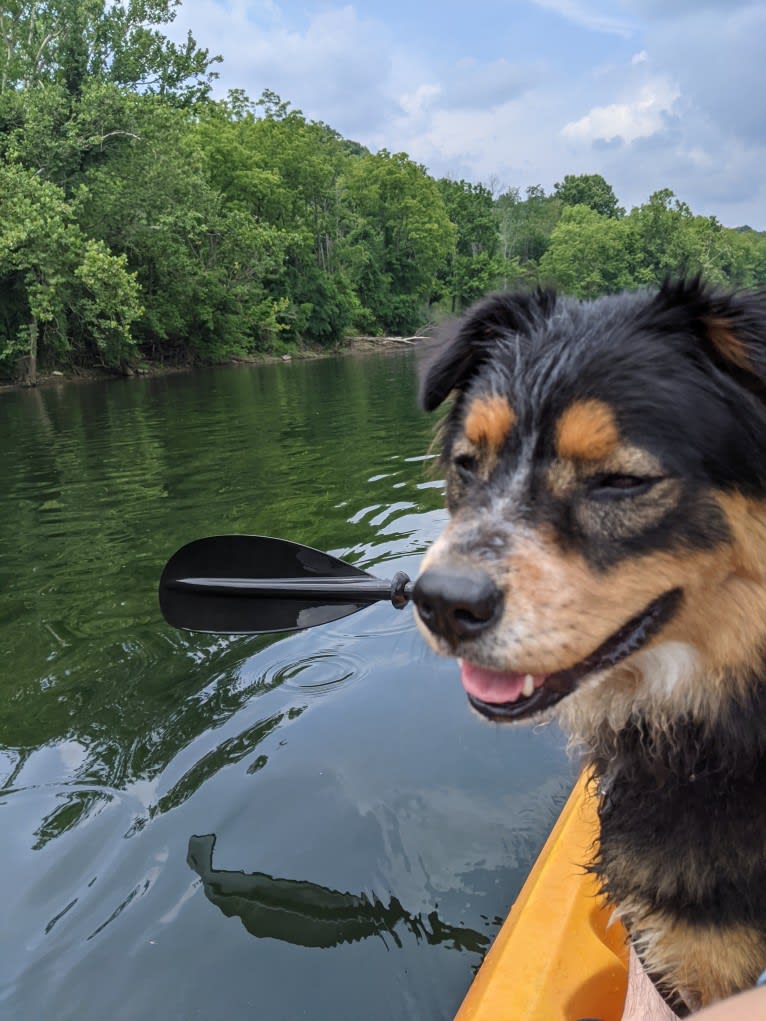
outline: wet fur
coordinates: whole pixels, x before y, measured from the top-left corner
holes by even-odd
[[[667,284],[658,291],[609,297],[587,304],[549,293],[491,296],[450,327],[442,347],[424,373],[421,401],[428,411],[455,394],[441,439],[451,523],[426,557],[425,564],[479,564],[506,593],[504,613],[492,632],[470,642],[451,644],[421,628],[437,652],[465,657],[491,669],[549,673],[576,663],[660,592],[679,586],[685,595],[680,609],[648,645],[614,668],[589,676],[553,710],[593,772],[602,832],[594,868],[656,984],[681,1014],[751,985],[766,966],[766,406],[766,295],[715,291],[696,281]],[[594,479],[630,472],[659,478],[644,497],[596,499]]]

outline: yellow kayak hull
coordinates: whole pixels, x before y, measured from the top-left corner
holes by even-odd
[[[627,935],[598,895],[595,879],[584,871],[582,864],[590,859],[598,831],[595,800],[588,792],[585,778],[581,777],[573,790],[524,885],[465,998],[454,1021],[578,1021],[582,1018],[620,1021],[627,987]]]

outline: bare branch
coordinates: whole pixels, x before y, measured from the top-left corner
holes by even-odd
[[[356,335],[350,338],[352,341],[378,343],[390,343],[392,342],[412,345],[418,342],[431,339],[423,335],[416,335],[408,337],[390,336],[378,336]]]
[[[100,137],[98,144],[102,145],[109,138],[117,136],[126,136],[134,139],[138,141],[142,141],[142,137],[130,131],[118,130],[114,130]]]

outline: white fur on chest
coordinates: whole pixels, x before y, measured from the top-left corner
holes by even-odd
[[[700,673],[700,662],[698,654],[694,647],[688,643],[677,641],[668,641],[650,649],[646,649],[637,654],[633,662],[635,668],[642,676],[639,697],[651,700],[672,701],[680,707],[693,701],[693,690],[694,684]]]

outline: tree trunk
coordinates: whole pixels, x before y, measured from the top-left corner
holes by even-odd
[[[32,316],[29,326],[29,347],[28,354],[19,359],[17,364],[20,378],[23,385],[30,386],[36,386],[37,379],[38,342],[39,326],[37,318]]]

